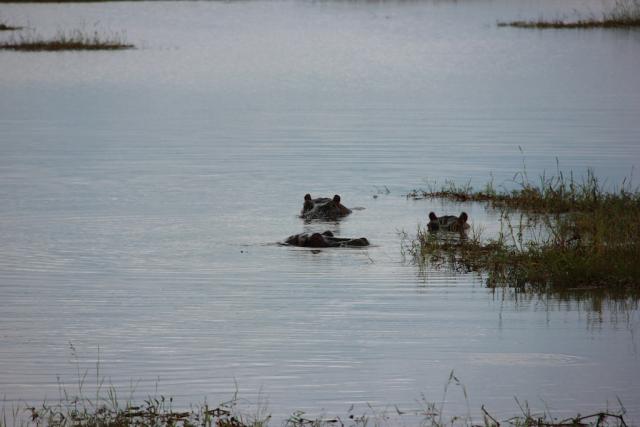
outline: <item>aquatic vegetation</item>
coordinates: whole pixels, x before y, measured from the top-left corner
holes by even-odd
[[[118,402],[115,389],[109,388],[107,401],[90,401],[84,398],[80,401],[67,399],[54,404],[44,403],[37,407],[26,406],[20,410],[12,410],[13,420],[22,418],[19,425],[24,426],[45,426],[58,427],[75,426],[175,426],[180,425],[187,426],[256,427],[267,425],[268,418],[259,420],[236,412],[237,401],[233,400],[211,407],[206,403],[187,410],[177,410],[172,408],[173,399],[162,396],[149,398],[139,405],[128,402],[123,404]],[[9,427],[6,411],[3,411],[3,416],[0,420],[0,427]],[[25,421],[23,414],[28,414]]]
[[[240,408],[241,402],[236,391],[230,400],[214,406],[204,403],[184,410],[173,408],[174,400],[161,395],[157,397],[148,397],[140,405],[128,400],[122,403],[114,386],[103,389],[104,378],[96,377],[97,388],[95,396],[88,398],[82,393],[87,372],[79,371],[78,394],[71,394],[62,387],[59,400],[55,403],[44,402],[36,407],[25,404],[11,409],[8,414],[4,406],[0,412],[0,427],[18,426],[81,427],[96,427],[100,426],[121,427],[129,426],[148,427],[173,427],[177,426],[192,427],[267,427],[272,419],[264,403],[258,402],[251,414]],[[444,387],[443,396],[439,402],[429,401],[423,394],[417,401],[418,408],[403,410],[395,405],[390,409],[377,410],[369,405],[363,412],[352,405],[344,415],[328,416],[311,416],[302,411],[294,411],[282,424],[288,427],[329,426],[368,426],[419,425],[437,427],[458,425],[475,426],[498,426],[502,425],[523,426],[626,426],[625,418],[626,410],[620,400],[618,410],[604,410],[589,414],[561,419],[531,410],[527,402],[521,403],[515,399],[521,414],[499,422],[482,404],[476,418],[472,417],[466,388],[452,370]],[[467,415],[445,416],[445,407],[451,387],[459,388],[467,405]],[[98,364],[96,370],[99,376]]]
[[[11,31],[18,30],[22,29],[22,27],[16,26],[12,26],[7,24],[3,22],[0,22],[0,31]]]
[[[10,25],[0,16],[0,31],[8,31],[21,30],[23,27],[18,26]]]
[[[539,184],[531,184],[523,172],[519,190],[498,192],[489,184],[485,190],[476,192],[468,185],[460,187],[449,184],[439,191],[414,191],[407,197],[418,198],[445,198],[461,202],[474,201],[485,202],[489,208],[500,211],[502,227],[498,235],[487,239],[483,238],[481,230],[473,229],[469,235],[452,233],[440,234],[431,232],[425,227],[419,227],[414,239],[405,235],[403,250],[419,265],[448,266],[457,270],[478,272],[486,275],[487,286],[510,286],[528,289],[545,290],[594,288],[623,289],[633,292],[640,290],[640,193],[624,183],[619,191],[606,192],[593,173],[589,172],[585,179],[577,182],[572,176],[541,177]]]
[[[113,385],[105,386],[105,379],[100,371],[101,365],[99,358],[95,366],[95,380],[91,396],[87,395],[88,385],[86,381],[88,370],[81,369],[75,347],[70,343],[72,357],[75,361],[77,372],[76,390],[67,390],[59,381],[59,399],[53,403],[46,401],[37,406],[31,406],[24,404],[20,407],[12,407],[7,415],[7,407],[0,409],[0,427],[19,426],[77,427],[82,426],[90,427],[107,426],[115,427],[134,426],[156,427],[165,426],[183,426],[258,427],[266,425],[271,416],[266,413],[266,407],[259,403],[254,413],[249,414],[239,408],[239,401],[237,389],[229,401],[223,402],[215,406],[210,406],[206,401],[200,405],[192,406],[188,409],[177,409],[173,407],[173,398],[161,395],[150,396],[141,403],[134,403],[130,398],[124,401],[120,400],[120,393]]]
[[[516,189],[498,191],[494,186],[493,182],[489,182],[482,190],[477,191],[468,183],[459,186],[448,180],[441,189],[414,190],[405,196],[416,200],[423,199],[443,198],[458,202],[488,202],[493,209],[506,208],[512,210],[524,210],[529,212],[554,214],[583,211],[590,211],[603,206],[616,205],[618,209],[637,209],[640,204],[640,194],[637,189],[632,189],[630,180],[623,181],[618,191],[612,192],[605,191],[600,181],[592,171],[588,171],[585,177],[578,179],[571,173],[566,175],[560,171],[554,176],[541,175],[536,183],[529,180],[526,170],[513,176]]]
[[[135,47],[125,42],[122,34],[114,34],[107,36],[102,36],[96,31],[92,33],[87,33],[81,30],[74,30],[69,32],[59,31],[52,39],[46,39],[33,33],[22,34],[17,37],[12,37],[8,41],[0,42],[0,49],[23,51],[56,51],[79,50],[111,50],[130,49]]]
[[[578,29],[601,28],[628,28],[640,26],[640,0],[616,0],[615,4],[608,10],[603,13],[601,17],[592,16],[571,21],[561,19],[529,21],[498,22],[498,27],[510,27],[540,29]]]

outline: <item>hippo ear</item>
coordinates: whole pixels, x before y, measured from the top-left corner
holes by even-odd
[[[330,231],[328,230],[322,233],[322,234],[326,236],[333,237],[334,237],[334,234]]]

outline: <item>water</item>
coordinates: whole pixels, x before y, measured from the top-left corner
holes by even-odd
[[[296,410],[344,414],[350,405],[415,409],[422,393],[430,401],[440,401],[451,370],[465,385],[474,416],[483,403],[494,415],[507,417],[519,413],[512,396],[557,416],[595,411],[623,400],[632,420],[640,420],[637,330],[640,324],[637,302],[515,295],[487,290],[479,277],[442,271],[421,272],[401,258],[399,230],[413,233],[429,212],[470,212],[471,222],[495,233],[499,217],[481,206],[408,200],[403,196],[413,189],[449,179],[481,188],[487,181],[509,188],[524,163],[531,178],[560,169],[582,174],[590,167],[611,188],[631,176],[640,159],[640,31],[530,31],[495,27],[495,21],[572,15],[574,10],[598,13],[601,3],[483,0],[459,2],[163,2],[75,4],[4,4],[0,10],[7,23],[30,26],[45,37],[63,29],[126,33],[126,39],[140,48],[128,52],[0,53],[0,389],[7,402],[38,402],[58,396],[58,379],[72,389],[80,371],[91,370],[87,382],[94,383],[96,360],[108,382],[139,399],[155,392],[174,396],[179,405],[228,400],[236,389],[250,403],[266,397],[269,411],[279,420]],[[342,236],[368,237],[372,248],[313,251],[276,245],[290,234],[329,229]],[[306,192],[318,197],[340,193],[346,206],[365,207],[339,223],[303,223],[297,216]],[[451,386],[444,415],[465,415],[468,408],[460,388]]]

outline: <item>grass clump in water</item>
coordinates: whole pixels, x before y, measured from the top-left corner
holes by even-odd
[[[560,171],[556,176],[541,175],[537,183],[530,182],[526,170],[513,178],[519,188],[509,191],[498,191],[490,181],[483,190],[477,191],[469,184],[458,185],[448,180],[441,189],[415,190],[407,194],[407,198],[417,199],[424,199],[443,198],[458,202],[487,202],[492,208],[518,210],[542,214],[556,214],[572,212],[585,212],[613,204],[623,210],[637,208],[640,201],[640,195],[637,190],[631,189],[631,184],[625,179],[619,191],[613,192],[605,192],[599,180],[592,171],[588,171],[586,177],[577,181],[572,172],[567,176]]]
[[[18,26],[13,26],[9,25],[4,22],[0,22],[0,31],[11,31],[20,30],[23,28]]]
[[[10,31],[21,30],[23,27],[6,24],[8,23],[3,19],[0,16],[0,31]]]
[[[451,184],[439,191],[414,191],[407,197],[418,198],[445,198],[457,201],[478,201],[488,203],[489,207],[500,211],[502,227],[496,239],[484,239],[480,230],[474,229],[469,235],[445,235],[434,233],[419,227],[415,239],[405,239],[405,249],[417,264],[447,265],[457,270],[474,271],[486,274],[489,287],[504,285],[541,290],[600,288],[638,292],[640,287],[640,193],[624,183],[621,190],[607,193],[591,171],[585,179],[577,183],[572,176],[541,177],[539,185],[531,184],[524,173],[520,189],[509,192],[496,192],[490,184],[485,191],[475,192],[469,185],[460,187]],[[516,221],[512,220],[514,214],[520,218]]]
[[[610,10],[604,12],[601,17],[597,17],[593,16],[572,21],[568,21],[560,19],[548,20],[540,19],[536,21],[522,21],[498,22],[498,27],[509,27],[539,29],[579,29],[602,28],[625,28],[640,27],[640,0],[617,0]]]
[[[134,45],[125,42],[122,34],[115,34],[108,36],[102,36],[96,31],[92,33],[87,33],[81,30],[74,30],[69,32],[59,31],[52,39],[45,39],[32,33],[16,37],[4,42],[0,42],[0,49],[22,51],[57,51],[80,50],[118,50],[134,48]]]

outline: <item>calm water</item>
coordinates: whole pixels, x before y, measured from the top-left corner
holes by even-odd
[[[616,407],[619,396],[635,422],[640,422],[639,313],[637,302],[526,297],[489,291],[477,276],[419,270],[401,259],[399,230],[413,233],[429,211],[456,213],[463,209],[490,234],[498,229],[498,217],[481,206],[406,200],[409,190],[449,179],[481,187],[493,177],[495,186],[513,186],[512,177],[525,166],[531,178],[560,168],[580,174],[591,167],[606,184],[616,186],[640,164],[640,31],[530,31],[495,27],[498,20],[572,17],[575,10],[598,13],[602,4],[579,1],[431,1],[417,2],[170,2],[1,5],[0,14],[7,23],[28,26],[44,36],[75,28],[105,34],[124,31],[137,50],[99,53],[0,53],[0,392],[7,402],[37,402],[58,397],[58,378],[72,389],[80,370],[93,369],[98,358],[106,380],[139,400],[156,391],[173,396],[180,405],[228,400],[236,388],[250,404],[264,397],[277,420],[297,409],[343,415],[350,405],[415,409],[422,393],[428,401],[440,401],[451,370],[465,385],[473,415],[483,403],[496,417],[518,414],[514,396],[558,416]],[[374,245],[367,249],[310,251],[276,245],[289,234],[327,229],[344,236],[366,236]],[[306,191],[317,197],[341,193],[345,205],[365,207],[339,223],[304,223],[296,216]],[[467,406],[460,387],[451,387],[444,415],[466,415]]]

